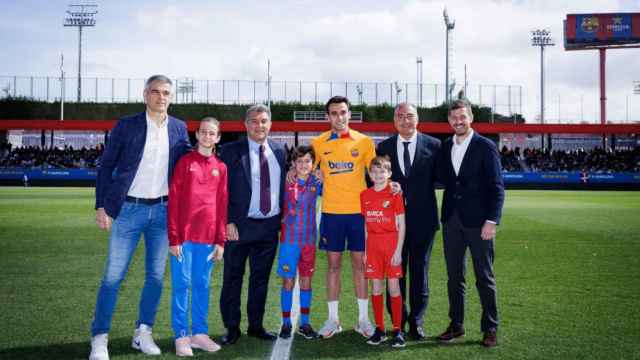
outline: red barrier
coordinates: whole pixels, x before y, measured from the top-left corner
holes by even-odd
[[[474,123],[473,128],[482,134],[519,133],[536,134],[540,133],[561,134],[640,134],[640,124],[575,124],[571,125],[561,124],[550,124]],[[27,130],[109,130],[115,125],[115,120],[67,120],[63,121],[53,120],[0,120],[0,130],[22,129]],[[272,131],[311,132],[324,131],[330,127],[327,122],[303,123],[288,121],[273,121]],[[367,122],[365,123],[351,123],[351,127],[359,131],[374,132],[395,132],[392,122]],[[453,132],[448,124],[441,122],[419,122],[419,130],[428,133],[437,133],[444,134]],[[233,132],[245,132],[245,126],[242,120],[222,121],[222,131]],[[198,121],[188,121],[187,123],[190,131],[194,131],[198,125]]]

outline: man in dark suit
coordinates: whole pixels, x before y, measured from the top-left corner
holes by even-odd
[[[496,228],[500,221],[505,194],[501,171],[500,157],[496,145],[490,140],[474,132],[471,126],[473,116],[470,104],[465,100],[456,100],[449,106],[448,121],[455,134],[443,143],[439,159],[438,172],[438,180],[445,186],[441,217],[443,226],[444,249],[448,278],[449,311],[450,325],[437,339],[442,342],[449,342],[464,335],[465,259],[467,246],[470,250],[482,308],[481,329],[484,334],[483,345],[488,348],[497,345],[497,335],[498,321],[495,278],[493,268]]]
[[[423,318],[428,304],[429,294],[428,271],[434,236],[439,227],[434,184],[437,157],[440,147],[440,141],[430,136],[416,131],[419,118],[415,106],[408,103],[401,103],[396,106],[394,113],[394,126],[399,133],[386,139],[379,144],[376,151],[378,155],[386,155],[391,159],[392,169],[392,179],[401,185],[405,202],[406,222],[407,229],[402,254],[402,265],[404,277],[399,281],[403,302],[403,332],[406,322],[409,322],[409,336],[415,340],[423,340],[425,337],[423,329]],[[409,311],[406,305],[406,280],[409,275]],[[389,310],[389,297],[387,293],[387,306]]]
[[[151,332],[160,299],[168,250],[167,219],[167,206],[168,184],[174,167],[180,157],[191,149],[185,124],[167,114],[172,94],[172,81],[164,75],[154,75],[147,80],[143,94],[147,111],[120,119],[111,132],[101,159],[96,181],[96,223],[101,229],[110,231],[108,252],[105,270],[97,297],[96,307],[91,329],[92,335],[90,360],[108,359],[107,343],[108,335],[120,285],[125,276],[141,235],[144,234],[146,253],[146,272],[132,346],[148,355],[159,355],[160,350],[152,339]]]
[[[286,151],[282,145],[268,138],[271,125],[271,111],[264,105],[258,104],[249,108],[246,113],[245,122],[248,137],[222,146],[220,158],[228,167],[229,200],[227,234],[224,257],[223,284],[220,299],[220,305],[223,321],[228,331],[222,340],[222,344],[234,344],[241,335],[240,328],[241,314],[240,310],[242,285],[247,259],[249,259],[250,271],[247,306],[248,324],[247,335],[266,340],[275,340],[276,336],[263,328],[263,318],[270,274],[276,251],[280,224],[280,206],[284,190],[286,167]]]

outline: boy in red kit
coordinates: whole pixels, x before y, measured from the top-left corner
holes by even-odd
[[[372,284],[372,293],[371,298],[376,324],[375,333],[367,340],[368,344],[377,345],[387,340],[384,324],[383,294],[384,290],[384,279],[387,278],[391,302],[393,330],[392,347],[405,347],[405,341],[401,330],[402,312],[402,300],[399,285],[399,280],[402,276],[401,261],[401,255],[405,234],[404,202],[401,194],[392,194],[389,182],[391,175],[391,161],[385,156],[378,156],[373,159],[370,166],[370,176],[375,185],[360,194],[362,215],[365,219],[365,278],[370,279]]]
[[[175,333],[176,356],[193,356],[192,348],[215,352],[221,348],[208,335],[209,283],[214,261],[219,261],[223,256],[226,233],[228,195],[227,188],[227,167],[214,154],[215,146],[220,140],[219,122],[215,118],[207,117],[201,120],[196,136],[198,143],[197,150],[183,156],[175,167],[169,191],[168,223],[169,250],[171,254],[172,290],[172,326]],[[191,304],[192,325],[189,333],[188,314],[189,287],[192,289]]]

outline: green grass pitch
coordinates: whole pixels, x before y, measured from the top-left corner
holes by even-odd
[[[499,347],[488,350],[481,347],[479,323],[480,307],[469,262],[466,319],[467,336],[461,341],[450,345],[439,345],[431,338],[446,327],[448,310],[441,233],[437,234],[430,270],[431,295],[425,323],[429,340],[421,343],[411,342],[403,349],[393,349],[388,346],[370,347],[353,329],[358,313],[351,282],[350,266],[345,256],[340,316],[346,331],[329,340],[306,341],[296,337],[291,354],[292,359],[423,359],[621,359],[640,358],[637,342],[640,335],[640,192],[621,192],[521,191],[509,190],[496,243],[496,269],[500,320]],[[97,290],[105,260],[107,234],[98,230],[94,222],[93,188],[12,188],[0,187],[0,359],[86,359],[89,351],[89,329]],[[143,248],[141,244],[126,279],[122,286],[110,336],[111,359],[148,358],[129,348],[143,276]],[[268,359],[272,345],[242,336],[239,343],[214,354],[195,353],[197,358]],[[168,269],[154,334],[164,353],[160,358],[175,358],[169,311],[170,285]],[[326,318],[324,282],[326,258],[319,252],[311,320],[317,330]],[[221,264],[217,264],[213,275],[210,314],[210,333],[217,338],[223,334],[218,304],[221,282]],[[264,324],[268,330],[277,331],[279,326],[279,279],[273,274]],[[243,325],[247,321],[243,310]]]

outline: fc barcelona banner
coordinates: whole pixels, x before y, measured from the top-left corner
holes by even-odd
[[[569,14],[564,22],[565,44],[565,49],[569,50],[590,49],[602,47],[621,47],[640,46],[640,13],[603,13],[601,14]]]

